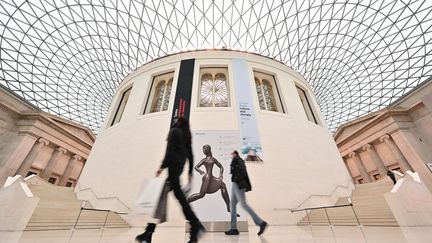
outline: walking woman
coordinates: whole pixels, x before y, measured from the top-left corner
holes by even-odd
[[[184,215],[189,222],[191,226],[189,243],[193,243],[198,242],[198,235],[206,230],[204,228],[192,210],[180,186],[180,176],[182,173],[187,158],[189,161],[189,184],[192,180],[193,170],[193,157],[191,145],[191,134],[188,120],[182,117],[175,122],[168,135],[166,153],[160,169],[155,173],[158,177],[166,167],[168,170],[168,174],[167,183],[168,189],[173,191],[175,196],[181,205]],[[146,230],[143,234],[136,236],[136,241],[143,243],[150,243],[151,241],[152,235],[157,225],[153,223],[149,223],[146,228]]]

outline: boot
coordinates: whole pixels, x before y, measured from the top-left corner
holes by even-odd
[[[156,224],[153,224],[149,223],[146,228],[145,232],[137,236],[136,236],[135,240],[140,243],[151,243],[152,238],[152,234],[153,234],[155,230]]]
[[[191,240],[187,243],[197,243],[199,238],[201,238],[202,234],[206,232],[206,230],[203,225],[199,222],[195,224],[191,224],[190,239]]]

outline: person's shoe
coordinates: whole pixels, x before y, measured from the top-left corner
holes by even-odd
[[[190,241],[187,242],[189,243],[194,243],[198,242],[198,241],[206,231],[206,230],[202,224],[200,223],[196,224],[198,225],[193,225],[191,226],[190,237]]]
[[[236,229],[231,229],[227,231],[225,231],[226,236],[227,235],[239,235],[239,231]]]
[[[136,236],[135,240],[140,243],[151,243],[152,239],[152,235],[154,232],[156,225],[154,224],[148,224],[146,228],[145,232],[137,236]]]
[[[260,229],[258,233],[256,234],[259,235],[263,234],[268,225],[266,222],[263,222],[260,226],[259,225]]]
[[[152,237],[152,233],[154,232],[147,232],[147,231],[143,233],[137,236],[136,235],[135,241],[137,241],[139,243],[151,243]]]

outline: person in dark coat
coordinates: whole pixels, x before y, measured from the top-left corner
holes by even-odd
[[[192,142],[190,129],[188,120],[182,117],[178,119],[170,130],[167,141],[166,153],[159,170],[155,173],[158,177],[166,167],[168,170],[168,176],[166,184],[168,186],[168,190],[172,190],[177,199],[182,207],[183,212],[186,218],[189,222],[191,226],[189,243],[193,243],[198,242],[198,238],[199,234],[205,231],[205,230],[201,223],[192,210],[180,185],[180,175],[182,174],[187,158],[189,162],[188,170],[189,176],[189,183],[192,183],[193,169],[193,165]],[[146,230],[143,234],[136,236],[136,241],[143,243],[150,243],[157,224],[149,223],[146,228]]]
[[[249,179],[245,163],[236,150],[232,154],[232,161],[230,167],[231,167],[232,181],[231,209],[231,226],[229,230],[224,233],[230,235],[239,235],[239,232],[237,228],[237,204],[239,201],[244,210],[248,212],[252,218],[255,224],[260,227],[258,235],[261,235],[265,230],[268,224],[258,216],[250,206],[246,202],[245,192],[251,191],[252,187]]]
[[[395,185],[397,182],[395,175],[392,171],[388,170],[387,175],[388,176],[389,176]]]

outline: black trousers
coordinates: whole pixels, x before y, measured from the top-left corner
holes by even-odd
[[[167,183],[169,184],[170,190],[172,190],[173,191],[176,198],[180,204],[182,208],[185,218],[189,221],[192,226],[198,225],[199,224],[199,220],[196,216],[191,207],[187,201],[186,197],[182,189],[181,190],[180,180],[180,176],[181,172],[176,171],[172,170],[169,170],[169,175],[167,179]]]

